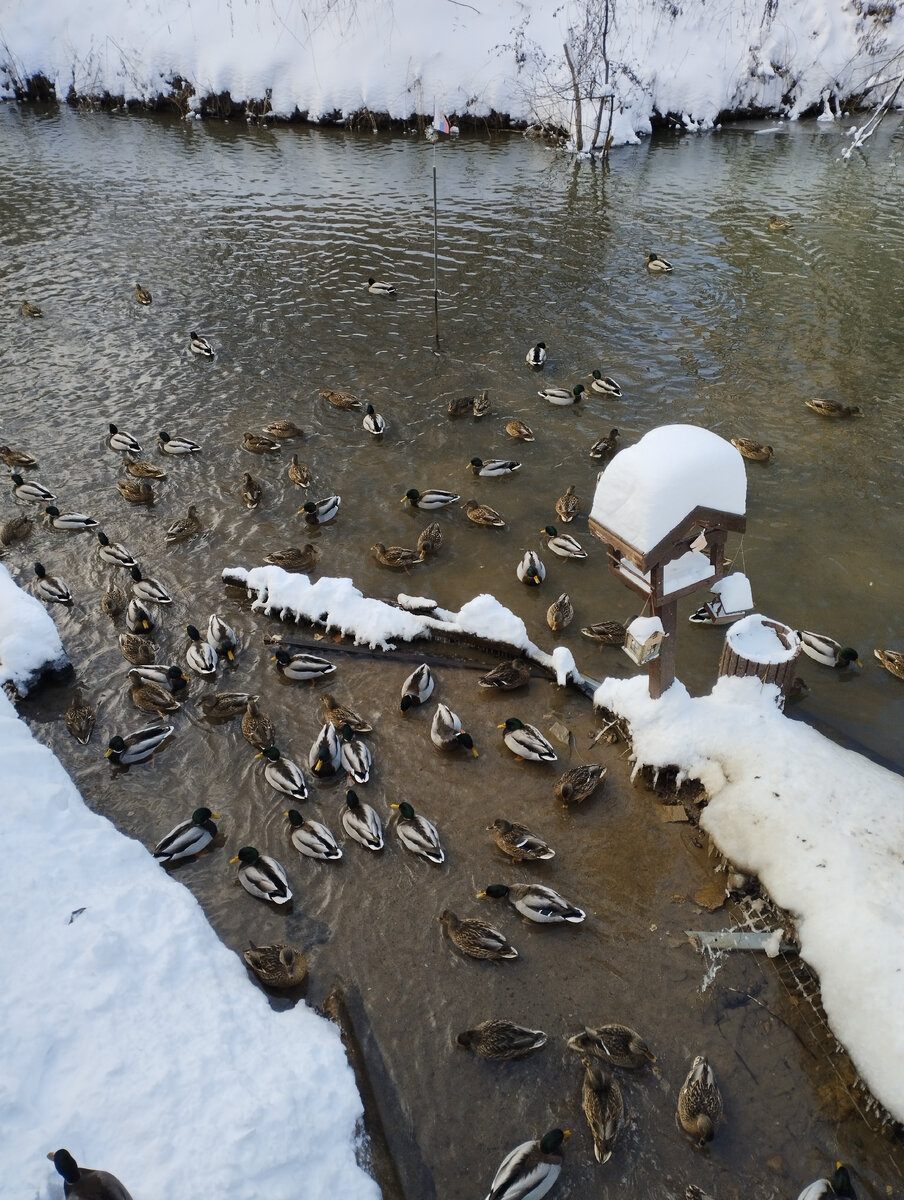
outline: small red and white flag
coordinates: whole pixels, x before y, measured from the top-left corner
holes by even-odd
[[[450,124],[446,116],[436,110],[433,121],[433,132],[450,134]]]

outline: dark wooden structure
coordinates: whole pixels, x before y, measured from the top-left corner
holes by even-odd
[[[757,615],[739,621],[726,636],[719,663],[719,676],[757,677],[765,683],[775,683],[781,692],[783,706],[789,695],[795,676],[796,665],[800,652],[800,641],[796,634],[789,626]],[[778,660],[764,662],[748,658],[738,653],[732,646],[732,634],[748,621],[754,621],[773,631],[781,648],[787,654]],[[794,653],[788,658],[787,652],[793,649]]]

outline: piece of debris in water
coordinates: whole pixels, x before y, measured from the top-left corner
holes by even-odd
[[[698,949],[713,950],[736,950],[765,951],[769,957],[776,957],[780,953],[797,953],[797,946],[782,939],[784,931],[781,927],[775,930],[756,931],[731,929],[718,931],[699,931],[685,930],[686,934]]]

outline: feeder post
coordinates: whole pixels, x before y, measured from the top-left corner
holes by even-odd
[[[651,662],[649,673],[649,694],[652,699],[659,699],[675,680],[675,653],[677,626],[677,599],[668,599],[657,605],[653,604],[653,615],[660,617],[666,637],[662,643],[659,656]]]

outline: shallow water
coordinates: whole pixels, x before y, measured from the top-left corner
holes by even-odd
[[[350,575],[366,595],[427,594],[449,609],[486,590],[516,610],[539,646],[567,643],[586,675],[629,674],[629,659],[581,639],[580,625],[636,613],[635,598],[610,577],[585,521],[597,473],[588,446],[614,426],[628,445],[657,423],[690,421],[773,444],[775,461],[749,465],[748,533],[728,550],[750,577],[759,611],[859,648],[864,670],[839,674],[802,660],[811,695],[793,714],[899,768],[904,685],[877,666],[873,646],[904,648],[898,601],[904,581],[899,529],[903,284],[888,266],[902,255],[898,134],[889,122],[862,161],[839,164],[840,130],[812,124],[763,135],[753,126],[698,138],[663,138],[616,154],[610,171],[560,158],[517,137],[432,146],[404,138],[0,108],[0,144],[8,182],[0,199],[4,442],[31,450],[63,507],[92,513],[174,591],[175,605],[159,612],[158,660],[181,658],[185,624],[219,610],[240,632],[241,652],[216,687],[258,691],[285,753],[302,763],[321,721],[319,698],[328,689],[372,719],[376,772],[362,793],[388,818],[390,801],[406,798],[438,823],[448,855],[442,868],[413,859],[390,833],[379,857],[346,840],[343,862],[329,866],[299,858],[284,832],[283,804],[265,783],[236,723],[211,727],[188,702],[171,743],[151,764],[116,775],[99,755],[111,735],[153,723],[130,705],[114,631],[97,602],[113,571],[97,561],[91,536],[39,529],[4,560],[25,583],[36,559],[72,583],[77,604],[54,614],[84,690],[98,707],[98,731],[88,748],[69,740],[59,719],[70,693],[61,688],[21,707],[39,736],[59,754],[91,805],[150,846],[201,802],[224,814],[221,845],[172,873],[195,892],[227,944],[289,940],[309,951],[313,1004],[341,979],[353,1000],[365,1054],[409,1196],[479,1196],[509,1147],[558,1123],[575,1129],[557,1196],[679,1196],[690,1181],[719,1196],[792,1196],[840,1157],[854,1165],[863,1194],[877,1197],[903,1177],[898,1153],[838,1102],[829,1067],[794,1036],[796,1013],[771,968],[754,955],[729,956],[705,992],[705,965],[682,930],[723,925],[692,902],[713,866],[694,828],[660,821],[659,804],[640,783],[632,787],[622,745],[589,744],[599,724],[585,699],[536,677],[527,692],[486,697],[468,668],[437,666],[438,695],[463,716],[480,757],[441,756],[428,741],[429,712],[399,713],[400,684],[418,659],[345,654],[326,641],[339,670],[317,686],[287,684],[273,672],[263,634],[291,634],[220,582],[222,566],[255,566],[269,549],[315,540],[320,574]],[[564,1036],[611,1019],[636,1025],[658,1053],[657,1069],[623,1079],[630,1124],[609,1164],[596,1165],[580,1106],[580,1068]],[[577,811],[553,803],[554,769],[514,763],[495,726],[512,712],[547,729],[558,719],[576,735],[560,762],[605,761],[606,787]],[[494,505],[509,521],[506,530],[474,528],[456,506],[437,515],[446,536],[440,555],[408,576],[380,568],[368,550],[375,541],[411,546],[431,518],[398,503],[407,487],[443,487]],[[158,429],[202,442],[200,458],[170,461],[154,508],[130,507],[114,489],[121,465],[103,443],[109,420],[136,434],[151,459]],[[709,1055],[725,1094],[726,1121],[709,1151],[697,1154],[673,1125],[675,1097],[694,1054]],[[571,529],[591,553],[587,563],[562,563],[543,553],[549,574],[543,589],[523,588],[513,570],[569,482],[576,484],[583,512]],[[490,881],[549,881],[589,912],[581,928],[526,927],[512,910],[474,898]],[[457,1030],[501,1014],[547,1030],[551,1043],[533,1060],[499,1067],[452,1047]],[[522,959],[494,967],[454,956],[435,918],[444,907],[493,920],[509,933]],[[249,841],[285,863],[296,895],[290,913],[272,911],[237,888],[227,859]],[[702,596],[683,601],[677,673],[695,694],[712,686],[722,634],[683,623]],[[497,853],[484,827],[501,814],[532,826],[557,848],[552,863],[517,867]],[[339,519],[312,535],[296,514],[305,497],[284,475],[294,451],[313,471],[312,497],[342,494]],[[572,386],[596,366],[619,380],[624,396],[558,409],[537,397],[539,383]],[[354,389],[389,420],[382,444],[317,396],[322,387]],[[241,435],[281,416],[297,420],[307,436],[271,457],[245,452]],[[183,546],[164,546],[163,530],[196,502],[206,531]],[[440,352],[434,342],[432,188],[436,161],[439,203]],[[465,469],[472,455],[521,459],[514,477],[476,481]],[[487,387],[492,415],[449,421],[446,400]],[[817,394],[864,407],[862,419],[826,422],[803,405]],[[343,787],[313,788],[308,809],[338,832]],[[567,589],[577,613],[562,635],[546,629],[545,608]],[[248,513],[237,496],[243,470],[262,480],[264,506]],[[539,380],[522,361],[535,340],[547,341],[551,359]],[[676,263],[673,275],[651,278],[642,266],[648,248]],[[210,363],[189,355],[188,331],[205,333],[217,351]],[[503,426],[514,415],[534,426],[536,443],[512,442]],[[395,298],[372,297],[363,285],[370,274],[396,283]],[[136,279],[154,294],[150,309],[131,300]],[[24,297],[43,305],[42,321],[19,316]],[[773,212],[793,222],[789,233],[767,231]]]

